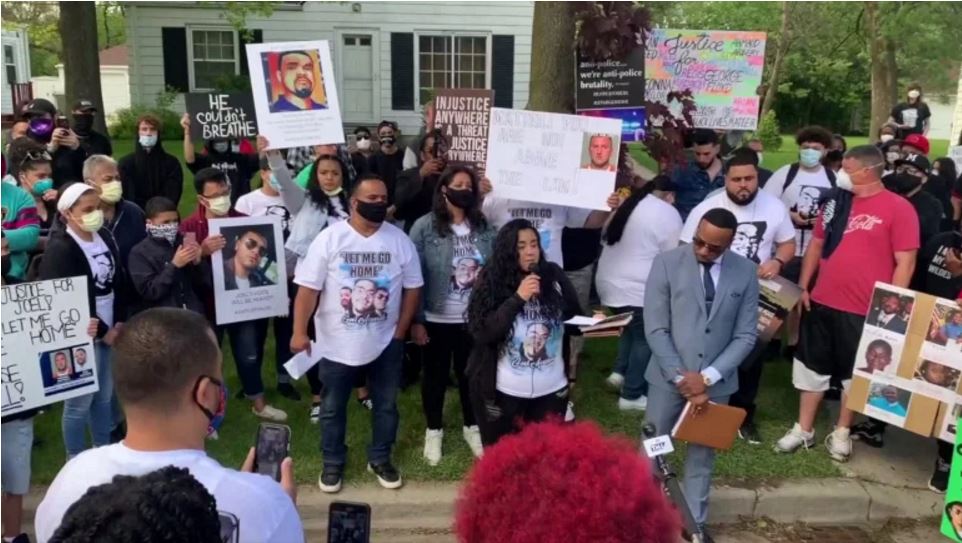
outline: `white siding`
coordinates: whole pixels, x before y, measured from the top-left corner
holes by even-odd
[[[334,70],[338,73],[339,45],[335,39],[341,31],[375,31],[379,57],[374,60],[381,68],[375,75],[375,84],[380,90],[380,118],[394,120],[400,124],[403,132],[409,135],[417,133],[420,123],[420,111],[395,111],[391,109],[390,33],[397,32],[462,31],[515,36],[513,102],[515,108],[522,108],[527,104],[530,64],[533,2],[517,2],[307,2],[296,8],[280,7],[268,18],[252,17],[247,20],[248,29],[262,29],[264,42],[321,39],[330,40],[334,45]],[[166,27],[184,27],[190,25],[211,25],[229,27],[220,10],[203,4],[142,2],[127,4],[127,31],[130,60],[130,96],[133,103],[152,103],[164,86],[161,28]],[[173,107],[183,109],[183,102],[180,98]],[[360,12],[354,12],[354,6],[360,6]]]
[[[131,103],[129,94],[130,88],[127,66],[101,66],[100,75],[104,113],[107,117],[111,117],[118,109],[129,107]],[[65,79],[63,65],[57,65],[58,76],[40,76],[32,78],[34,98],[46,98],[58,106],[63,111],[70,111],[72,104],[65,103]]]

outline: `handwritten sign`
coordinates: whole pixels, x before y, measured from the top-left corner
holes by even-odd
[[[289,307],[286,261],[284,251],[281,217],[274,215],[267,216],[214,219],[209,221],[211,235],[221,234],[225,237],[227,244],[224,249],[213,254],[212,259],[216,321],[219,325],[287,315]]]
[[[466,89],[443,89],[438,91],[435,97],[435,128],[439,130],[444,139],[443,143],[438,143],[439,150],[443,151],[448,165],[469,166],[481,173],[484,169],[487,151],[488,130],[490,111],[494,96],[494,92],[490,90]]]
[[[257,137],[257,128],[252,98],[249,93],[231,93],[227,94],[213,93],[188,93],[185,97],[186,108],[191,120],[191,137],[195,140],[228,139],[243,139]]]
[[[654,29],[648,36],[645,53],[646,98],[650,101],[667,104],[667,93],[691,89],[697,108],[693,118],[696,128],[754,130],[757,124],[760,98],[757,92],[763,72],[766,33],[757,32]]]
[[[86,278],[82,276],[44,281],[6,285],[2,288],[2,356],[0,412],[5,416],[98,391],[98,379],[92,340],[87,333],[90,317]]]
[[[576,67],[576,111],[630,108],[644,107],[645,97],[645,56],[643,47],[636,47],[625,59],[611,59],[603,61],[593,61],[579,54]]]
[[[492,181],[494,196],[501,198],[601,210],[608,209],[606,199],[614,191],[621,132],[621,120],[496,108],[491,108],[486,176]]]

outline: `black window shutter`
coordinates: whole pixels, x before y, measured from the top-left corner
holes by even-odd
[[[188,62],[187,51],[186,27],[162,27],[163,66],[165,86],[174,88],[179,92],[188,92],[189,88]]]
[[[253,29],[249,31],[250,35],[246,37],[243,33],[239,36],[240,58],[240,74],[245,75],[249,75],[248,61],[245,44],[256,44],[263,43],[263,31],[260,29]]]
[[[414,33],[391,33],[391,63],[392,67],[391,78],[391,85],[392,93],[391,102],[393,110],[414,110]]]
[[[491,78],[492,88],[495,92],[494,103],[496,107],[513,108],[514,59],[514,35],[493,35],[492,40],[492,73]]]

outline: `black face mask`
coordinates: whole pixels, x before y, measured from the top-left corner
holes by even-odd
[[[839,150],[830,150],[826,155],[826,160],[829,162],[838,162],[842,160],[844,155],[843,151]]]
[[[919,187],[923,179],[907,173],[896,173],[883,177],[883,184],[887,189],[900,195],[904,195]]]
[[[359,215],[370,222],[380,224],[385,220],[389,206],[387,203],[375,202],[366,202],[358,200],[356,203],[356,209]]]
[[[449,189],[446,191],[445,195],[448,201],[453,205],[461,209],[467,209],[473,206],[476,201],[475,193],[469,189],[459,190]]]
[[[8,276],[12,268],[12,263],[10,255],[2,256],[2,275],[5,279]]]
[[[79,135],[84,135],[89,134],[92,129],[94,119],[94,115],[90,114],[74,114],[73,117],[74,124],[73,131]]]

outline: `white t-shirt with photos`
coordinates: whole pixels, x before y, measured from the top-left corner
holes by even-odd
[[[235,204],[235,210],[248,216],[280,216],[284,238],[285,240],[289,233],[291,216],[284,203],[283,199],[280,195],[274,196],[267,195],[263,190],[259,189],[250,192],[240,197]]]
[[[523,310],[517,315],[508,345],[503,350],[497,364],[496,389],[504,394],[520,398],[537,398],[559,391],[568,385],[562,351],[563,327],[559,321],[553,323],[544,316],[541,305],[533,298],[526,303]]]
[[[446,289],[447,293],[442,311],[438,313],[425,310],[425,317],[428,322],[456,324],[465,322],[464,316],[473,287],[481,270],[485,263],[483,257],[472,240],[470,225],[466,221],[461,224],[451,224],[453,250],[451,266],[451,274]]]
[[[790,212],[796,212],[805,217],[816,218],[818,211],[818,203],[832,187],[831,182],[821,166],[816,172],[808,172],[800,168],[791,184],[786,188],[784,187],[791,165],[785,165],[774,172],[766,184],[763,190],[780,199]],[[796,256],[802,256],[812,237],[814,222],[811,227],[805,228],[796,227]]]
[[[731,201],[724,189],[720,189],[707,197],[704,201],[694,208],[687,218],[679,238],[683,243],[691,243],[695,232],[703,215],[711,209],[722,208],[729,210],[735,215],[738,224],[730,250],[759,264],[772,259],[775,244],[789,241],[795,238],[795,230],[788,211],[779,199],[764,191],[759,190],[754,200],[748,205],[738,205]]]
[[[321,292],[315,319],[316,342],[324,359],[352,366],[363,366],[375,360],[391,341],[399,319],[403,289],[420,288],[423,284],[419,259],[414,245],[402,230],[388,223],[383,223],[375,234],[365,237],[356,231],[349,221],[340,221],[323,230],[311,244],[306,255],[297,266],[294,280],[296,284]]]
[[[489,195],[484,198],[482,210],[486,218],[498,230],[511,220],[519,218],[528,219],[538,231],[543,251],[547,260],[561,266],[563,265],[561,236],[564,228],[582,228],[592,210],[587,209],[499,198]]]
[[[84,240],[68,228],[67,231],[83,251],[93,276],[96,317],[108,327],[112,327],[114,323],[114,301],[115,295],[113,286],[116,264],[112,254],[103,238],[98,234],[94,232],[92,241],[88,242]]]

